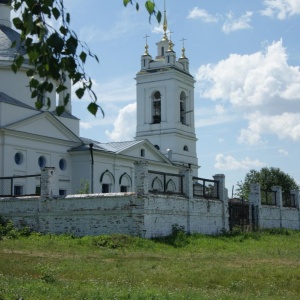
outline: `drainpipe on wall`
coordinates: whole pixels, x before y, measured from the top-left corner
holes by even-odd
[[[90,149],[91,159],[91,192],[93,195],[94,191],[94,164],[93,149],[93,143],[90,143],[89,145]]]

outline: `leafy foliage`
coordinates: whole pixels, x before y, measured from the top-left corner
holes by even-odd
[[[244,182],[242,181],[237,183],[238,188],[237,191],[237,195],[246,199],[248,199],[250,192],[250,184],[255,183],[260,183],[261,189],[266,190],[271,190],[271,186],[282,186],[282,191],[287,193],[294,189],[298,189],[299,187],[293,178],[289,174],[285,173],[278,168],[270,167],[271,168],[265,167],[258,171],[252,169],[248,172],[245,177]]]
[[[96,115],[99,109],[104,117],[104,112],[97,103],[97,97],[93,89],[93,83],[91,78],[85,71],[85,64],[88,56],[99,62],[98,56],[94,54],[85,43],[79,40],[76,34],[70,27],[71,15],[66,11],[63,0],[12,0],[11,4],[13,8],[20,16],[13,19],[13,24],[21,32],[21,44],[25,51],[19,51],[19,54],[15,58],[11,67],[15,73],[22,67],[24,63],[28,64],[29,68],[26,73],[29,78],[29,87],[31,91],[31,97],[36,99],[36,108],[40,109],[46,104],[49,108],[51,104],[51,98],[46,96],[54,90],[58,93],[67,90],[66,81],[69,78],[77,87],[75,91],[76,96],[80,99],[84,97],[86,93],[90,96],[91,101],[87,108],[91,114]],[[150,18],[154,15],[160,23],[161,17],[161,13],[157,11],[154,1],[145,1],[145,7],[149,14]],[[58,115],[63,113],[67,104],[70,100],[70,94],[66,93],[63,105],[58,106],[56,110]],[[123,0],[124,6],[135,3],[136,10],[139,10],[139,3],[135,0]],[[50,20],[54,21],[55,25],[51,25]]]
[[[46,98],[46,103],[49,109],[51,102],[50,97],[44,97],[55,89],[56,93],[60,93],[67,89],[66,82],[68,76],[75,86],[76,83],[79,86],[75,92],[78,98],[82,98],[87,92],[92,100],[87,109],[95,116],[100,106],[96,103],[97,97],[92,88],[92,79],[86,74],[84,66],[88,55],[99,62],[98,57],[92,53],[87,45],[79,40],[76,34],[70,27],[71,16],[65,9],[63,0],[12,0],[12,8],[21,15],[13,19],[14,26],[21,32],[21,41],[22,45],[25,49],[26,55],[21,53],[16,57],[11,67],[14,72],[17,72],[25,62],[29,62],[29,68],[26,73],[29,78],[29,86],[32,98],[37,98],[36,105],[38,109],[42,108]],[[61,114],[71,98],[68,92],[64,99],[64,104],[57,108],[57,113]],[[55,20],[58,25],[58,30],[49,23],[50,19]]]

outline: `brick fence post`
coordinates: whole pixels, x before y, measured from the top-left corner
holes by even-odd
[[[218,181],[218,192],[219,198],[222,203],[222,213],[223,227],[223,231],[225,231],[225,232],[229,230],[229,223],[228,204],[228,198],[227,191],[225,187],[225,175],[223,174],[217,174],[213,176],[213,177],[215,181]],[[217,189],[217,185],[213,188]]]
[[[275,194],[276,200],[272,198],[272,203],[276,205],[279,210],[279,225],[281,229],[282,227],[282,211],[283,207],[282,194],[282,188],[279,186],[273,186],[272,185],[271,190],[277,194]]]
[[[249,215],[250,223],[252,226],[254,230],[257,230],[259,228],[260,224],[260,219],[261,199],[261,193],[260,184],[256,183],[252,183],[254,184],[250,184],[249,206]]]
[[[299,223],[298,228],[300,231],[300,190],[291,190],[291,194],[294,195],[295,199],[295,205],[298,210],[298,211],[299,219],[298,217]]]
[[[55,184],[56,175],[54,167],[45,167],[41,169],[41,198],[49,198],[53,197],[56,189]]]
[[[148,195],[149,191],[148,176],[148,162],[146,161],[137,161],[134,163],[135,175],[135,191],[138,197],[139,196],[143,196]]]

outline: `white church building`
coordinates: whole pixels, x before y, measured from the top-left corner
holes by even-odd
[[[55,113],[56,106],[63,103],[63,95],[49,94],[51,106],[38,110],[35,106],[36,99],[31,98],[26,71],[29,67],[26,63],[16,74],[11,71],[12,61],[19,51],[25,51],[20,46],[19,35],[12,27],[10,19],[11,8],[6,0],[0,0],[0,178],[15,177],[11,189],[13,195],[39,194],[41,168],[52,167],[56,170],[55,194],[61,196],[78,193],[82,182],[89,182],[89,193],[113,193],[134,191],[135,182],[134,165],[136,161],[147,161],[150,171],[172,174],[179,174],[185,169],[190,168],[195,177],[198,173],[194,112],[194,79],[189,70],[189,61],[186,57],[184,47],[178,60],[172,42],[167,36],[167,22],[165,16],[163,37],[157,44],[157,55],[153,58],[148,52],[148,46],[146,41],[145,52],[141,57],[141,67],[136,76],[137,123],[135,140],[131,141],[104,143],[80,137],[80,120],[72,114],[72,101],[68,104],[64,113],[59,116]],[[164,184],[157,176],[150,185],[152,190],[178,191],[178,184],[172,180]],[[0,195],[5,195],[5,188],[2,183],[0,187]],[[10,47],[16,40],[17,44],[15,48]]]

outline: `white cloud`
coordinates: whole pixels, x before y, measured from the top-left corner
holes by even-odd
[[[264,0],[265,9],[260,12],[264,16],[271,17],[275,17],[280,20],[284,20],[287,18],[297,14],[300,14],[300,1],[298,0]]]
[[[215,163],[214,167],[219,170],[239,170],[244,169],[258,168],[264,166],[265,164],[260,162],[259,160],[251,160],[251,159],[247,157],[241,160],[240,161],[234,158],[233,156],[229,155],[226,156],[222,154],[217,154],[215,158]]]
[[[159,34],[163,34],[164,33],[163,26],[164,25],[157,25],[159,26],[155,26],[152,30],[152,33]]]
[[[242,129],[239,139],[239,143],[244,143],[254,145],[260,142],[260,138],[262,134],[273,134],[277,135],[281,139],[289,139],[295,141],[300,141],[300,113],[289,113],[285,112],[280,115],[268,116],[270,115],[262,115],[261,113],[257,113],[251,114],[247,117],[249,122],[248,129]]]
[[[255,53],[248,55],[231,54],[230,57],[217,63],[216,65],[206,65],[199,68],[196,78],[199,83],[199,87],[201,96],[214,101],[228,101],[232,106],[234,110],[240,113],[249,123],[247,129],[242,129],[238,142],[253,145],[261,142],[262,134],[274,134],[283,139],[291,139],[294,141],[300,141],[299,125],[300,115],[300,71],[298,67],[288,65],[286,50],[282,45],[282,41],[278,41],[268,46],[265,51]]]
[[[108,138],[112,141],[116,141],[133,140],[134,136],[135,136],[136,126],[136,103],[133,103],[126,106],[120,110],[117,118],[114,123],[114,129],[111,131],[106,130],[105,134],[106,134]]]
[[[284,156],[288,156],[289,152],[285,149],[280,149],[278,150],[279,154],[280,154]]]
[[[252,28],[250,24],[253,13],[249,11],[240,17],[236,19],[234,17],[233,13],[231,12],[227,14],[225,23],[224,24],[222,28],[222,31],[227,34],[231,32],[234,32],[239,30],[250,29]]]
[[[199,19],[204,22],[207,23],[217,23],[218,21],[218,17],[210,14],[205,10],[204,9],[200,9],[197,7],[194,8],[194,9],[190,11],[187,18],[195,19]]]

